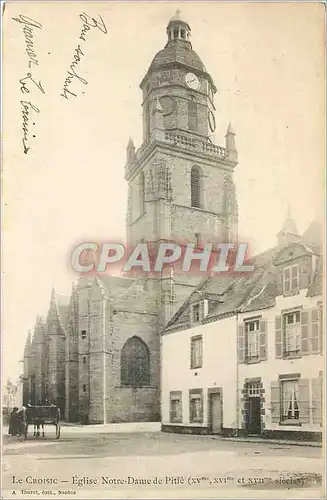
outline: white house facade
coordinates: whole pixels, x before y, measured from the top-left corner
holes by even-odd
[[[166,431],[223,434],[252,434],[267,437],[320,440],[322,435],[323,366],[323,334],[322,260],[319,245],[308,241],[309,230],[302,236],[298,236],[289,220],[279,235],[279,245],[254,258],[255,270],[251,276],[236,277],[218,276],[204,280],[173,318],[162,333],[161,344],[162,365],[161,376],[161,393],[162,429]]]

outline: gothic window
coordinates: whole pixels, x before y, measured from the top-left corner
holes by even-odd
[[[124,344],[121,355],[121,386],[140,387],[150,385],[150,369],[149,350],[145,343],[138,337],[135,336],[131,338]]]
[[[139,178],[139,190],[140,208],[140,213],[142,214],[145,210],[145,205],[144,201],[145,193],[145,189],[144,174],[145,173],[141,172]]]
[[[188,101],[188,124],[189,130],[196,132],[197,132],[198,127],[197,116],[197,105],[196,100],[192,99]]]
[[[191,206],[199,208],[201,204],[201,178],[200,180],[201,174],[200,169],[196,167],[192,167],[191,174]]]

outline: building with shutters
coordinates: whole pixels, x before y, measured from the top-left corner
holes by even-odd
[[[294,222],[288,218],[278,236],[278,245],[254,258],[255,271],[252,275],[240,277],[224,276],[207,278],[196,288],[170,321],[162,333],[162,366],[161,387],[162,427],[164,431],[225,434],[242,433],[282,438],[321,439],[322,425],[323,369],[324,365],[323,348],[322,273],[321,236],[318,224],[314,222],[302,236],[298,235]]]
[[[66,300],[54,293],[47,318],[38,319],[34,335],[27,340],[24,358],[24,401],[37,402],[46,398],[57,403],[68,420],[96,423],[160,420],[160,332],[201,281],[201,276],[181,275],[168,270],[159,276],[121,277],[102,275],[81,278],[71,297]],[[163,32],[163,48],[155,55],[140,84],[143,127],[143,142],[136,148],[132,140],[128,140],[125,173],[128,189],[128,202],[126,218],[127,247],[132,249],[141,241],[150,242],[155,251],[160,243],[171,240],[180,244],[194,243],[197,249],[201,243],[210,242],[234,241],[237,235],[238,211],[233,174],[238,161],[235,134],[231,126],[221,125],[226,130],[224,146],[215,144],[214,133],[216,128],[214,99],[217,89],[212,77],[193,48],[190,40],[191,30],[189,24],[177,12]]]

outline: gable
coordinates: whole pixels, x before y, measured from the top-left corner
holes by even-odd
[[[314,253],[310,248],[305,245],[301,243],[293,243],[281,249],[275,256],[273,260],[273,264],[277,267],[301,258],[306,256],[310,256]]]

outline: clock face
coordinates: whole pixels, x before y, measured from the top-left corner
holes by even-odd
[[[166,96],[163,96],[159,99],[161,107],[162,107],[162,114],[165,116],[171,114],[174,110],[176,106],[176,101],[170,96],[168,95],[164,95]]]
[[[185,77],[185,82],[188,87],[194,90],[199,90],[200,86],[201,85],[199,80],[195,74],[191,73],[187,73]]]
[[[208,112],[208,119],[209,125],[211,132],[214,132],[216,127],[216,124],[214,115],[212,111],[210,109]]]

